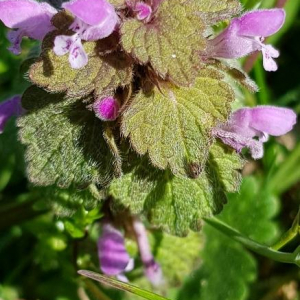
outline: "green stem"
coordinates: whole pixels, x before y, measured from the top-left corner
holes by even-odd
[[[293,223],[291,228],[285,233],[284,234],[278,242],[274,245],[272,247],[273,250],[278,250],[285,246],[286,245],[291,241],[299,234],[300,228],[299,223],[300,225],[300,207],[297,215]]]
[[[206,217],[205,222],[234,240],[241,243],[243,245],[254,252],[279,262],[295,264],[300,267],[300,246],[293,252],[295,253],[290,253],[280,252],[266,246],[258,243],[246,237],[239,232],[235,229],[229,226],[216,218],[212,218],[208,219]]]

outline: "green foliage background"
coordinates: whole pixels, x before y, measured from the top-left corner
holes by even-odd
[[[91,281],[83,279],[76,274],[77,269],[89,269],[98,270],[96,243],[100,230],[96,220],[102,218],[99,209],[86,201],[91,193],[95,196],[96,191],[91,187],[80,195],[74,193],[71,186],[65,185],[68,189],[57,191],[53,187],[36,189],[27,182],[24,169],[23,149],[18,140],[13,119],[6,128],[5,133],[0,136],[0,299],[7,300],[25,299],[62,300],[102,299],[107,300],[136,299],[133,296],[102,287]],[[255,255],[223,235],[205,223],[201,234],[193,234],[186,238],[173,237],[155,232],[151,233],[151,241],[156,258],[160,263],[168,280],[167,286],[157,292],[171,299],[186,300],[300,300],[300,272],[296,266],[281,264]],[[291,225],[300,205],[300,151],[299,126],[294,131],[283,139],[278,140],[272,139],[265,145],[265,157],[256,163],[251,161],[245,166],[243,183],[239,194],[229,194],[229,201],[219,218],[252,239],[268,245],[274,243]],[[250,75],[257,83],[260,89],[259,93],[253,94],[243,91],[246,104],[250,106],[259,105],[278,105],[293,108],[299,115],[300,109],[300,1],[290,0],[286,3],[287,19],[285,28],[268,40],[280,49],[279,70],[275,73],[265,73],[260,59],[256,62]],[[20,57],[12,56],[6,49],[5,29],[1,26],[0,37],[0,101],[18,93],[22,93],[29,84],[25,81],[27,67],[21,63],[35,47],[34,41],[23,41],[24,51]],[[270,8],[275,6],[275,0],[242,0],[245,10],[255,7]],[[138,262],[137,268],[130,278],[133,283],[147,289],[151,289],[150,285],[140,277],[142,270]],[[299,243],[300,239],[296,238],[282,250],[293,251]],[[128,249],[132,255],[136,255],[136,247],[128,240]],[[50,212],[49,208],[50,201],[52,205]],[[102,195],[96,195],[100,200]],[[54,215],[53,210],[60,216]]]

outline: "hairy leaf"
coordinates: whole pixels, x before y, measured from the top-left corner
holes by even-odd
[[[218,145],[213,145],[211,152],[210,159],[198,178],[194,179],[177,177],[171,174],[170,170],[162,171],[155,169],[148,164],[146,158],[139,159],[135,162],[135,166],[119,179],[114,180],[110,187],[110,193],[115,199],[115,209],[129,208],[132,213],[137,214],[141,213],[146,215],[149,219],[152,225],[158,226],[175,235],[183,236],[187,234],[189,229],[198,230],[201,228],[201,220],[203,217],[210,216],[220,211],[226,200],[225,192],[228,191],[232,192],[238,189],[240,182],[240,176],[236,169],[241,169],[242,163],[238,156],[231,151]],[[128,160],[133,163],[133,157]]]
[[[62,32],[54,31],[47,36],[43,43],[43,50],[40,58],[31,68],[29,72],[29,79],[35,84],[46,89],[51,92],[66,92],[68,96],[77,97],[83,97],[94,91],[95,97],[106,95],[113,93],[116,88],[120,86],[124,86],[130,83],[132,78],[132,70],[131,59],[123,52],[116,52],[101,56],[96,53],[103,52],[103,41],[95,42],[88,42],[84,43],[85,50],[89,57],[88,65],[81,69],[72,69],[68,59],[68,54],[61,56],[57,56],[53,51],[53,42],[55,37]]]
[[[32,85],[23,95],[22,104],[28,113],[19,119],[20,134],[20,139],[27,146],[26,155],[27,165],[27,170],[30,181],[38,185],[49,185],[56,184],[62,188],[66,188],[73,184],[77,186],[85,187],[91,183],[102,184],[106,184],[112,176],[112,167],[114,159],[102,135],[102,126],[100,120],[95,117],[93,113],[87,110],[81,100],[70,100],[65,98],[60,94],[50,94]]]
[[[124,48],[127,52],[131,54],[142,64],[146,64],[150,62],[155,71],[163,78],[169,77],[178,84],[188,86],[193,82],[197,75],[197,69],[200,64],[200,57],[197,52],[205,49],[205,41],[203,34],[205,26],[202,20],[197,14],[199,11],[196,1],[181,1],[165,0],[160,5],[154,20],[147,24],[145,24],[135,19],[129,19],[125,21],[121,29],[121,41]]]
[[[74,215],[77,211],[83,207],[88,210],[92,209],[99,205],[100,201],[104,198],[103,196],[98,190],[95,185],[92,184],[87,187],[83,189],[79,189],[71,186],[70,188],[66,189],[60,189],[55,186],[44,187],[34,188],[47,199],[49,199],[49,204],[55,214],[61,217],[70,217]]]
[[[126,5],[125,0],[109,0],[110,3],[117,7],[120,6]]]
[[[258,92],[259,89],[255,82],[253,81],[245,71],[243,71],[240,65],[237,61],[220,60],[212,59],[211,62],[217,70],[222,71],[226,74],[230,76],[234,81],[251,92]]]
[[[257,273],[255,260],[249,252],[240,245],[208,225],[204,225],[204,231],[206,238],[206,243],[202,253],[203,264],[197,273],[193,275],[179,294],[178,299],[182,299],[183,296],[192,300],[243,300],[248,299],[250,283],[255,280]],[[278,234],[278,229],[276,224],[272,219],[277,212],[278,204],[278,200],[266,192],[256,179],[251,178],[245,178],[241,187],[240,193],[229,195],[229,202],[225,207],[220,216],[222,220],[256,241],[264,243],[271,243]]]
[[[219,73],[215,71],[206,69],[201,72],[202,77],[197,78],[194,88],[161,88],[162,93],[157,89],[149,95],[144,94],[141,90],[136,96],[123,115],[122,130],[125,137],[129,136],[133,148],[140,154],[144,154],[148,151],[151,162],[160,169],[165,169],[170,166],[172,172],[177,175],[189,175],[189,168],[190,164],[196,164],[200,169],[204,168],[212,141],[210,134],[210,130],[216,125],[218,121],[226,121],[230,111],[230,102],[233,101],[233,93],[229,85],[221,81],[221,77]]]
[[[201,7],[200,14],[207,24],[213,24],[221,20],[226,19],[232,18],[233,16],[238,14],[241,10],[242,8],[240,2],[236,0],[225,0],[221,1],[217,0],[198,0],[198,6],[200,6]]]

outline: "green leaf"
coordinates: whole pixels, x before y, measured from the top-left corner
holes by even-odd
[[[92,183],[104,185],[107,184],[113,175],[113,168],[114,157],[111,153],[102,135],[102,122],[94,116],[94,114],[86,109],[86,104],[79,100],[71,100],[66,98],[61,94],[50,94],[32,85],[24,94],[22,101],[23,107],[27,110],[27,114],[20,118],[19,122],[20,132],[20,138],[23,144],[27,145],[26,156],[28,178],[33,183],[40,186],[56,184],[62,188],[68,188],[72,183],[76,186],[85,187]]]
[[[125,50],[138,60],[142,64],[150,63],[158,75],[165,79],[169,78],[177,84],[187,86],[193,83],[197,75],[201,62],[199,53],[205,49],[206,43],[206,39],[204,36],[206,25],[203,20],[210,24],[236,13],[240,11],[240,6],[239,2],[235,0],[217,1],[218,0],[210,1],[206,0],[196,1],[178,1],[166,0],[161,2],[153,20],[149,23],[145,24],[135,19],[129,19],[124,22],[121,29],[121,42]]]
[[[109,0],[110,3],[117,7],[120,6],[126,5],[125,0]]]
[[[134,168],[127,170],[125,165],[125,175],[119,179],[114,180],[110,186],[110,193],[115,199],[115,209],[120,209],[124,206],[129,208],[133,214],[145,214],[153,225],[158,226],[173,234],[181,236],[187,235],[189,229],[198,230],[201,228],[201,219],[219,212],[226,201],[225,191],[233,192],[239,189],[240,177],[238,170],[242,167],[242,162],[236,154],[218,145],[213,145],[211,152],[209,162],[202,171],[199,177],[195,179],[177,177],[171,174],[169,170],[161,171],[149,166],[147,158],[136,159]],[[127,160],[133,163],[134,157]]]
[[[187,237],[183,238],[170,235],[163,233],[164,234],[154,233],[154,239],[152,242],[153,253],[155,253],[155,258],[157,262],[161,265],[165,280],[172,286],[177,286],[181,283],[183,279],[194,271],[200,264],[200,251],[203,246],[203,240],[200,234],[198,233],[191,232]]]
[[[40,188],[35,188],[35,190],[49,200],[51,208],[54,213],[60,217],[72,217],[79,210],[83,208],[87,210],[91,210],[95,208],[100,206],[100,202],[104,199],[104,195],[99,191],[95,185],[91,184],[83,189],[79,189],[72,186],[67,189],[61,189],[55,186],[44,187]]]
[[[239,14],[242,8],[240,2],[235,0],[225,0],[221,1],[217,0],[197,0],[198,4],[197,4],[200,9],[201,13],[200,14],[203,19],[204,19],[206,24],[214,24],[220,20],[229,19],[238,14]]]
[[[44,88],[51,92],[66,92],[68,96],[77,97],[83,97],[94,91],[95,97],[98,97],[111,94],[120,86],[124,86],[130,83],[132,79],[132,66],[131,59],[123,52],[115,52],[102,56],[97,54],[105,45],[105,41],[101,40],[98,44],[95,42],[88,42],[84,43],[85,50],[89,57],[88,65],[81,69],[72,69],[68,59],[68,54],[63,56],[57,56],[53,51],[54,39],[57,35],[66,33],[59,31],[54,31],[46,37],[43,43],[43,50],[40,59],[30,67],[29,78],[34,84]]]
[[[272,244],[278,235],[279,233],[278,226],[272,219],[277,215],[279,208],[279,202],[277,197],[276,197],[268,191],[266,186],[261,183],[260,180],[253,177],[248,177],[243,179],[243,183],[239,194],[233,194],[229,195],[229,205],[224,208],[224,210],[220,216],[220,219],[226,223],[239,230],[239,232],[260,243],[267,244]]]
[[[137,94],[128,108],[124,113],[122,123],[122,131],[125,137],[129,137],[133,148],[140,154],[144,154],[148,152],[151,161],[153,165],[161,169],[165,169],[170,167],[172,172],[177,175],[186,175],[189,171],[189,164],[197,164],[200,169],[204,168],[212,141],[210,134],[210,130],[219,122],[226,121],[230,112],[230,102],[234,100],[234,96],[232,90],[225,82],[221,81],[222,76],[216,71],[210,69],[202,70],[201,77],[197,78],[194,88],[161,88],[161,93],[157,88],[148,96],[141,91]]]
[[[99,282],[115,288],[120,290],[129,292],[135,295],[137,295],[145,299],[152,300],[168,300],[168,299],[148,291],[139,288],[133,285],[119,281],[97,273],[90,271],[85,270],[81,270],[77,272],[83,276],[85,276],[94,280],[99,281]]]
[[[256,261],[246,249],[209,225],[205,225],[203,230],[206,237],[206,243],[202,253],[203,264],[194,277],[187,281],[185,286],[179,294],[178,299],[185,297],[192,300],[243,300],[248,299],[250,283],[254,281],[257,275]],[[278,229],[276,224],[272,219],[277,212],[278,204],[278,200],[265,191],[257,179],[251,177],[244,180],[239,194],[235,194],[229,195],[229,202],[225,207],[219,218],[226,223],[253,239],[262,243],[272,243],[278,234]]]
[[[259,90],[258,86],[257,85],[249,76],[245,71],[243,71],[239,64],[240,63],[230,61],[230,63],[229,63],[225,60],[220,60],[222,61],[216,60],[211,60],[214,66],[217,70],[222,71],[227,75],[228,75],[237,83],[251,92],[258,92]]]
[[[160,5],[154,21],[146,24],[135,19],[129,19],[124,22],[121,29],[121,41],[124,49],[134,57],[142,64],[146,64],[150,62],[154,70],[163,78],[169,77],[178,84],[188,86],[193,82],[197,75],[197,68],[200,64],[200,56],[196,51],[200,52],[205,49],[205,39],[203,36],[205,25],[201,19],[197,14],[199,11],[196,3],[189,1],[179,1],[165,0]]]

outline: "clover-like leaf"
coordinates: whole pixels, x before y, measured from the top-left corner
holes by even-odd
[[[243,300],[248,299],[251,281],[252,283],[257,275],[257,269],[256,262],[251,254],[239,244],[208,225],[205,225],[203,231],[206,237],[206,242],[201,255],[203,262],[201,267],[186,283],[184,287],[178,295],[177,299],[187,298],[193,300]],[[229,202],[220,215],[220,219],[256,241],[263,243],[272,243],[278,234],[278,225],[271,219],[276,215],[278,208],[278,199],[266,191],[256,178],[251,177],[244,178],[239,194],[229,194]]]
[[[137,214],[143,214],[148,217],[152,225],[161,227],[166,231],[176,235],[183,236],[187,234],[189,229],[198,230],[201,228],[201,219],[219,212],[226,201],[225,191],[232,192],[238,190],[240,182],[240,174],[236,171],[242,167],[242,163],[237,154],[217,144],[212,147],[210,158],[208,162],[197,179],[192,179],[173,176],[169,170],[163,171],[151,167],[146,157],[134,160],[133,156],[128,159],[132,165],[134,161],[134,167],[126,170],[125,164],[125,175],[119,179],[113,180],[110,186],[110,192],[115,200],[115,210],[129,208],[132,213]]]
[[[125,137],[129,137],[133,148],[140,154],[144,154],[148,151],[151,162],[160,169],[165,169],[170,166],[172,172],[177,175],[184,175],[189,174],[189,165],[194,164],[198,165],[200,169],[204,168],[212,141],[210,134],[210,130],[216,125],[218,121],[226,121],[230,111],[230,102],[233,101],[233,93],[229,85],[222,81],[219,73],[212,70],[202,70],[201,77],[197,78],[194,88],[161,88],[161,93],[157,88],[148,96],[141,91],[137,94],[123,115],[122,130]]]
[[[101,121],[95,117],[93,113],[87,110],[81,99],[79,100],[64,98],[63,94],[50,94],[32,85],[23,95],[22,104],[27,111],[27,114],[21,117],[18,124],[20,128],[20,139],[27,147],[26,153],[27,169],[28,175],[31,182],[37,185],[49,185],[56,184],[62,188],[68,188],[71,184],[84,187],[91,183],[106,184],[113,175],[112,167],[114,163],[114,157],[111,153],[103,137]]]
[[[95,42],[88,42],[84,43],[84,47],[89,59],[88,63],[83,69],[72,69],[68,59],[68,55],[58,56],[53,52],[53,45],[54,38],[62,31],[54,31],[47,36],[43,43],[43,50],[40,59],[31,66],[29,73],[30,80],[37,86],[42,87],[51,92],[66,92],[68,96],[77,97],[83,97],[94,91],[96,97],[113,93],[115,89],[120,86],[124,86],[130,83],[132,79],[132,66],[131,59],[123,52],[115,52],[100,56],[98,53],[103,51],[104,48],[103,41]]]
[[[155,18],[152,22],[145,24],[135,19],[129,19],[124,22],[121,29],[121,41],[125,50],[132,55],[142,64],[147,64],[149,61],[157,74],[164,78],[169,77],[178,84],[188,86],[193,82],[197,75],[197,69],[200,64],[200,57],[197,52],[205,49],[205,39],[203,36],[205,26],[202,20],[197,13],[197,6],[196,1],[186,3],[182,0],[178,1],[166,0],[161,3],[157,12]]]

